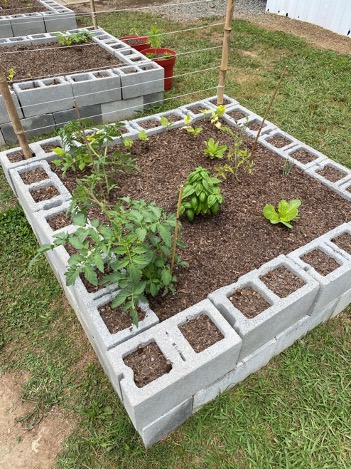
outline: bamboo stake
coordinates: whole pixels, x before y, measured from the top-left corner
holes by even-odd
[[[180,185],[179,190],[179,194],[177,207],[176,220],[174,236],[173,241],[172,254],[170,271],[172,276],[173,270],[175,257],[177,240],[178,238],[178,233],[179,221],[181,204],[183,191],[183,185]]]
[[[94,0],[90,0],[91,16],[93,24],[94,29],[96,29],[98,28],[96,16],[95,3],[95,1]]]
[[[286,65],[281,75],[278,83],[273,94],[265,113],[264,117],[262,121],[256,136],[252,149],[250,156],[251,162],[253,159],[254,151],[256,150],[258,139],[259,137],[265,121],[270,109],[279,89],[281,83],[283,79],[288,67]]]
[[[222,56],[220,70],[218,87],[217,88],[217,105],[222,105],[223,103],[224,88],[227,69],[228,67],[228,57],[230,42],[231,24],[232,24],[234,9],[234,0],[227,0],[227,7],[225,23],[224,30],[223,41]]]
[[[27,139],[25,134],[19,117],[8,86],[6,75],[4,68],[0,65],[0,91],[15,133],[24,155],[24,159],[28,159],[35,155],[28,144]]]

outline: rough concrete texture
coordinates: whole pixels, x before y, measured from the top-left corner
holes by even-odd
[[[168,127],[168,129],[177,128],[184,126],[184,120],[186,116],[185,114],[178,110],[174,110],[172,111],[167,111],[162,113],[154,114],[150,117],[146,117],[135,119],[131,121],[134,128],[135,128],[139,131],[145,130],[148,136],[149,136],[163,132],[165,128],[161,123],[161,117],[166,117],[171,115],[173,116],[177,116],[180,118],[176,121],[172,121]],[[159,125],[155,127],[149,128],[143,126],[143,124],[151,120],[152,121],[159,121]]]
[[[282,255],[243,276],[235,283],[221,288],[210,294],[209,298],[243,339],[243,343],[240,355],[240,360],[249,355],[292,325],[298,320],[308,313],[319,289],[319,284],[302,269],[292,262],[286,256]],[[281,266],[285,267],[304,281],[306,285],[284,298],[280,298],[266,287],[260,278],[270,271]],[[271,306],[261,313],[250,319],[235,307],[230,300],[235,291],[247,287],[251,287],[265,299]]]
[[[312,308],[308,313],[310,315],[316,314],[327,304],[340,297],[348,290],[351,283],[351,260],[341,255],[326,244],[326,240],[325,236],[323,236],[288,254],[288,258],[294,261],[312,277],[318,282],[320,286],[318,294]],[[322,275],[312,266],[301,259],[305,254],[317,249],[321,251],[335,260],[339,267],[334,270],[326,276]]]
[[[338,193],[348,200],[351,200],[351,194],[347,189],[351,183],[351,170],[328,158],[327,158],[317,163],[319,164],[314,165],[306,170],[307,174],[317,179],[334,191]],[[334,168],[340,172],[340,179],[335,182],[329,180],[319,173],[326,167]]]
[[[313,166],[320,163],[327,158],[324,154],[305,144],[300,143],[295,146],[289,149],[284,152],[283,157],[290,161],[300,168],[304,170]],[[311,161],[307,163],[303,163],[294,157],[300,151],[305,151],[309,153],[311,158]]]

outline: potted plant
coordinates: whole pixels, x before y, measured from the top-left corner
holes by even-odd
[[[131,35],[127,35],[129,36],[124,36],[119,38],[119,39],[135,49],[140,52],[141,52],[145,49],[149,48],[149,42],[148,44],[149,37],[147,36]]]
[[[162,39],[160,32],[157,28],[153,26],[150,31],[148,42],[150,47],[143,50],[142,53],[153,60],[156,63],[164,68],[164,90],[169,90],[172,86],[173,71],[176,59],[176,52],[171,49],[161,47]]]

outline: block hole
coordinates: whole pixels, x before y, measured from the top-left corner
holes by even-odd
[[[244,111],[238,110],[232,110],[225,113],[228,115],[236,121],[237,121],[244,118],[248,116],[248,114],[243,112]]]
[[[315,249],[301,257],[301,260],[312,266],[320,275],[325,276],[329,274],[335,270],[340,267],[340,264],[332,257],[328,255],[323,251],[319,249]]]
[[[350,232],[346,232],[332,239],[331,241],[337,245],[337,246],[345,251],[349,254],[351,255],[351,234]]]
[[[277,134],[272,137],[269,138],[268,137],[266,141],[268,142],[273,146],[277,148],[281,148],[286,146],[292,143],[293,141],[287,138],[281,134]]]
[[[249,286],[243,288],[235,290],[229,299],[235,307],[245,315],[248,319],[252,319],[270,307],[272,305],[266,299],[253,288]]]
[[[288,296],[292,293],[301,288],[305,285],[304,281],[289,269],[283,266],[282,266],[270,271],[259,279],[274,293],[279,297],[284,298]]]
[[[327,164],[321,171],[316,171],[318,174],[331,182],[336,182],[341,179],[347,175],[347,172],[345,172],[331,165]]]
[[[49,186],[42,187],[38,189],[34,189],[30,191],[30,193],[34,201],[38,203],[43,201],[48,200],[59,195],[61,195],[60,194],[56,187],[52,185],[47,185]]]
[[[124,311],[119,307],[112,307],[112,300],[106,304],[98,308],[98,311],[108,330],[111,334],[115,334],[126,329],[132,331],[133,327],[133,319],[132,319],[129,311]],[[137,306],[136,308],[137,312],[138,318],[139,323],[145,319],[146,312]],[[106,274],[100,274],[102,278]],[[95,291],[99,291],[97,287],[95,287]]]
[[[304,149],[298,149],[291,153],[290,152],[290,156],[298,161],[303,164],[307,164],[315,160],[317,157],[311,153]]]
[[[37,167],[26,172],[22,172],[21,171],[20,176],[23,182],[27,185],[29,185],[49,178],[48,175],[45,170],[41,167]]]
[[[223,335],[216,326],[207,315],[201,314],[196,317],[188,319],[186,322],[178,326],[180,331],[189,343],[196,353],[199,353],[216,343],[223,339],[225,337]]]
[[[125,365],[132,369],[134,373],[134,381],[137,387],[141,388],[150,383],[156,380],[162,376],[169,373],[172,369],[172,365],[165,357],[155,341],[145,346],[139,346],[135,351],[123,358]]]

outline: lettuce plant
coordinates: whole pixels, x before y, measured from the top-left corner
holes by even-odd
[[[267,203],[263,209],[263,214],[265,218],[269,220],[272,224],[276,224],[281,223],[287,227],[292,229],[292,226],[289,222],[297,218],[299,213],[298,208],[301,204],[301,200],[297,199],[294,199],[289,202],[283,199],[278,203],[278,211],[276,211],[273,205],[268,204]]]

